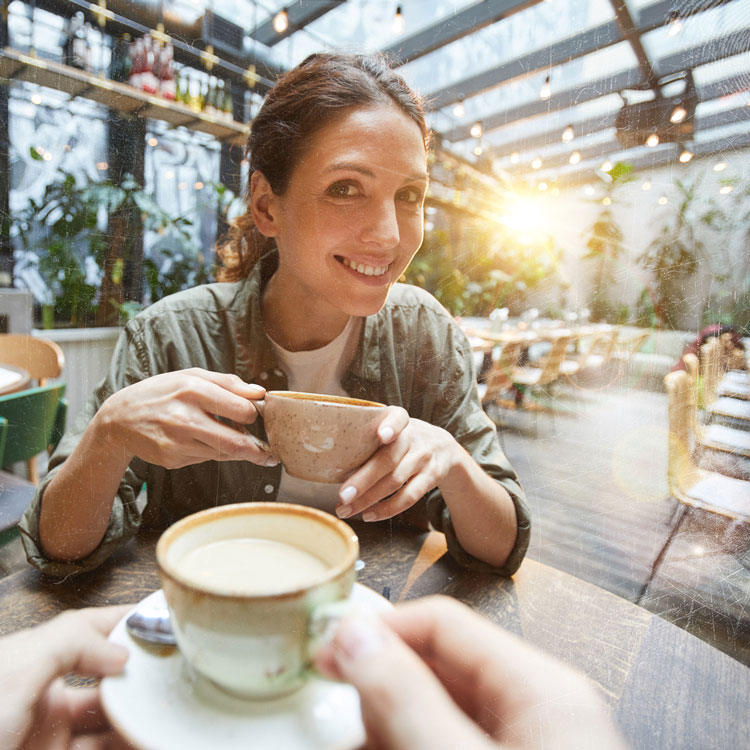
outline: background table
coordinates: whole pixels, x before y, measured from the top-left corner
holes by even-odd
[[[453,596],[505,627],[580,669],[599,685],[632,748],[671,750],[747,747],[750,725],[747,701],[750,691],[750,670],[714,648],[643,609],[579,579],[527,558],[513,580],[463,570],[446,555],[444,537],[436,532],[421,533],[386,522],[373,525],[352,523],[360,538],[363,567],[358,580],[395,602],[437,593]],[[156,534],[142,534],[97,571],[62,581],[46,579],[30,568],[0,580],[0,634],[4,634],[48,619],[65,608],[137,602],[159,587],[154,555]]]
[[[21,390],[27,386],[30,380],[30,375],[26,370],[13,366],[0,363],[0,396]]]

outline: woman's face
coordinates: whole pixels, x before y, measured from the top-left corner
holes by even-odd
[[[306,295],[296,301],[302,305],[315,299],[322,313],[328,308],[351,315],[367,316],[378,312],[384,304],[390,288],[402,274],[421,244],[423,236],[423,203],[427,186],[426,153],[420,129],[414,121],[393,104],[363,109],[352,109],[316,133],[292,174],[288,188],[281,197],[269,192],[267,216],[271,217],[272,233],[279,249],[280,262],[277,281],[288,295]]]

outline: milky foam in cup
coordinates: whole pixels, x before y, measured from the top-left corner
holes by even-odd
[[[380,403],[350,398],[290,391],[268,391],[262,401],[255,402],[263,419],[271,448],[291,476],[310,481],[324,483],[340,483],[369,459],[379,446],[377,430],[385,415],[387,407]]]
[[[193,671],[231,694],[248,699],[277,698],[301,688],[309,674],[311,638],[315,635],[311,626],[316,617],[348,598],[356,576],[354,566],[359,550],[357,537],[348,525],[332,515],[313,508],[282,503],[249,503],[216,507],[190,515],[169,527],[157,542],[156,555],[160,578],[169,609],[178,647]]]

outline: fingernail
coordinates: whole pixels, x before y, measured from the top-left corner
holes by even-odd
[[[343,503],[347,503],[351,502],[357,495],[357,491],[356,487],[350,485],[340,489],[339,496]]]
[[[273,467],[279,465],[279,460],[275,455],[268,454],[266,457],[263,465],[267,467]]]
[[[389,426],[385,426],[379,430],[379,436],[382,441],[387,442],[391,440],[395,434],[393,428]]]
[[[340,627],[334,641],[335,652],[339,663],[343,658],[348,661],[357,661],[372,655],[381,650],[384,644],[382,633],[369,620],[360,618],[346,619]]]
[[[339,518],[346,518],[350,516],[352,512],[352,509],[346,506],[337,506],[335,510],[336,513]]]
[[[365,522],[377,520],[376,514],[373,512],[367,512],[362,515],[362,518]]]
[[[256,384],[248,384],[248,388],[255,394],[261,395],[265,393],[265,388]]]

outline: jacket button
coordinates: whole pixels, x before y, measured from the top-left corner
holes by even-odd
[[[270,494],[274,491],[274,487],[272,484],[269,484],[265,485],[264,490],[266,494]]]
[[[268,378],[269,377],[267,372],[264,371],[260,373],[259,378],[262,380],[267,380]]]

